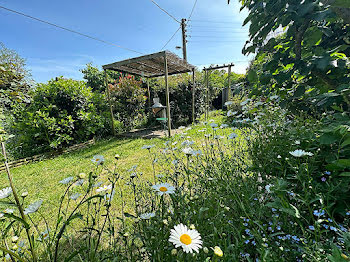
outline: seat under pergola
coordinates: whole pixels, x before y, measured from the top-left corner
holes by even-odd
[[[168,135],[171,136],[171,128],[170,105],[169,96],[168,75],[192,72],[193,74],[192,105],[192,119],[194,122],[194,98],[195,90],[194,86],[195,76],[195,67],[187,62],[186,60],[182,59],[175,54],[171,52],[167,51],[160,51],[162,52],[155,53],[133,58],[128,59],[116,62],[102,66],[105,72],[106,77],[106,70],[111,70],[147,78],[159,77],[163,76],[165,77],[166,97],[166,103],[167,111],[166,109],[168,131]],[[113,134],[115,134],[114,123],[113,111],[110,102],[110,107],[112,122]],[[110,97],[108,86],[107,87],[107,92],[109,101]],[[148,94],[150,98],[150,90],[148,84]]]

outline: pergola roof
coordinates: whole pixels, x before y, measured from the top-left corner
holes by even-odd
[[[166,57],[168,71],[168,75],[190,72],[194,69],[194,66],[188,63],[183,59],[182,59],[175,54],[171,52],[167,51],[162,51],[160,52],[151,54],[125,60],[105,65],[103,65],[103,70],[112,70],[130,74],[135,75],[146,77],[157,77],[165,75],[165,59]]]

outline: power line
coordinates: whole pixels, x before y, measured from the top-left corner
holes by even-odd
[[[156,6],[170,17],[176,21],[176,22],[180,24],[181,22],[177,20],[177,19],[164,9],[157,4],[154,0],[149,0],[156,5]]]
[[[233,20],[227,21],[229,20],[225,21],[221,21],[209,20],[191,20],[193,19],[189,20],[192,22],[199,23],[221,23],[219,24],[224,23],[232,23],[234,22]]]
[[[198,0],[195,0],[193,7],[190,14],[188,18],[189,21],[190,19],[191,18],[195,8]]]
[[[10,12],[12,12],[16,14],[21,15],[34,20],[50,25],[63,30],[83,36],[87,38],[91,39],[107,44],[115,46],[128,51],[140,54],[144,54],[143,53],[136,51],[132,49],[115,44],[111,42],[106,41],[92,36],[67,28],[63,27],[53,23],[43,20],[40,19],[11,9],[1,6],[0,7],[1,8]]]
[[[175,36],[180,29],[182,27],[180,26],[175,32],[172,36],[166,43],[162,48],[161,50],[163,50],[168,44]]]

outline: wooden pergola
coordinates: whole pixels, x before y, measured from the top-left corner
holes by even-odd
[[[148,94],[150,100],[150,90],[148,82],[149,78],[164,76],[165,77],[166,97],[166,109],[168,132],[169,138],[171,135],[171,128],[170,105],[169,96],[168,75],[191,72],[193,73],[192,106],[192,121],[194,121],[195,115],[195,67],[173,53],[166,51],[160,51],[162,52],[155,53],[108,64],[102,66],[105,72],[106,86],[111,115],[113,134],[115,135],[114,119],[107,79],[106,70],[111,70],[147,78]]]

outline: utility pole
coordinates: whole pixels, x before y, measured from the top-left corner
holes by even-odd
[[[187,61],[187,57],[186,42],[187,42],[186,39],[186,19],[182,18],[184,19],[181,19],[182,36],[182,42],[183,58],[186,62]]]

